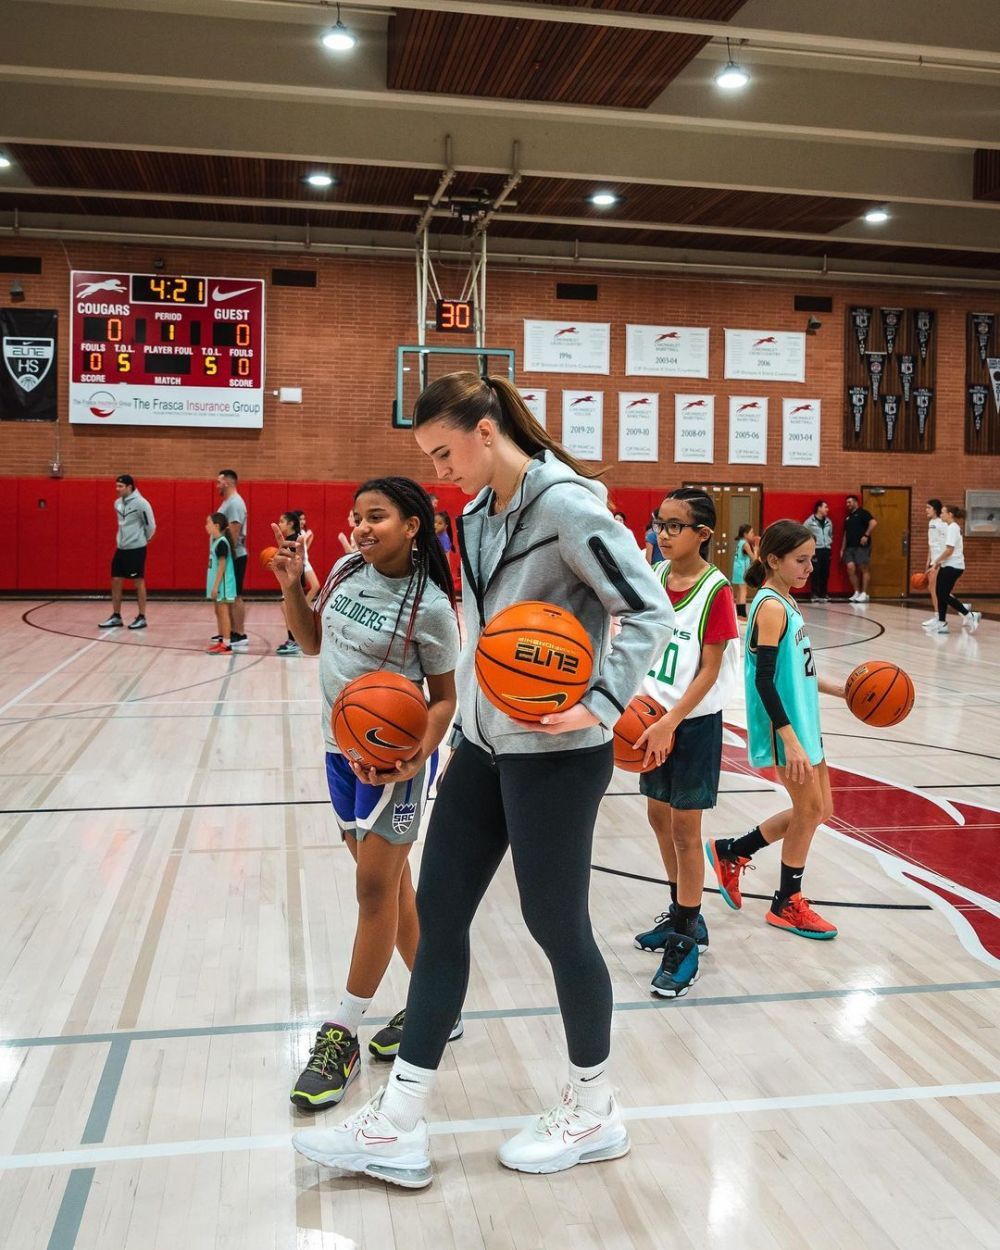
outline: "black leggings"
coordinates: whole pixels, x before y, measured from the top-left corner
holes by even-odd
[[[938,605],[938,619],[943,623],[946,619],[947,609],[949,605],[963,616],[968,614],[965,605],[952,594],[956,583],[965,570],[941,565],[938,570],[935,586]]]
[[[611,743],[597,749],[501,757],[497,760],[465,740],[454,753],[435,800],[416,891],[421,937],[409,989],[399,1057],[421,1068],[437,1069],[449,1034],[461,1010],[468,985],[470,962],[469,928],[481,900],[509,845],[525,923],[552,967],[571,1063],[583,1067],[599,1065],[608,1059],[613,1001],[609,972],[593,937],[588,904],[592,840],[598,809],[613,772]]]
[[[812,592],[814,596],[826,597],[828,592],[828,584],[831,556],[831,548],[817,548],[814,554],[814,561],[812,579]]]

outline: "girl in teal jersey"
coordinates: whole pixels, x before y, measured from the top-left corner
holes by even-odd
[[[722,897],[732,908],[741,908],[740,877],[753,854],[773,842],[782,841],[781,878],[765,920],[773,926],[806,938],[832,939],[838,929],[817,914],[801,892],[807,854],[817,826],[833,817],[832,795],[820,730],[819,692],[845,697],[844,685],[818,677],[804,620],[790,592],[805,585],[812,571],[815,542],[807,528],[792,521],[783,519],[766,528],[757,557],[744,574],[748,586],[759,591],[750,610],[745,641],[745,683],[749,760],[756,767],[776,767],[793,806],[771,817],[742,838],[709,840],[705,848],[718,880]]]

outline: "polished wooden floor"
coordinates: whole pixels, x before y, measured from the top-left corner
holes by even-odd
[[[765,927],[762,896],[735,913],[707,895],[711,950],[689,997],[667,1004],[647,994],[656,959],[632,948],[632,936],[664,907],[662,872],[633,777],[617,773],[599,823],[592,894],[595,924],[615,982],[615,1077],[630,1118],[633,1152],[626,1159],[546,1178],[504,1171],[494,1148],[520,1119],[554,1101],[565,1063],[549,970],[522,925],[509,866],[504,865],[477,919],[465,1038],[449,1048],[432,1114],[437,1182],[419,1194],[329,1177],[291,1152],[288,1087],[343,979],[354,921],[352,868],[325,802],[315,661],[274,657],[281,630],[273,604],[251,607],[251,652],[229,658],[203,655],[211,617],[199,603],[152,603],[146,633],[98,632],[106,604],[2,602],[0,612],[0,1242],[13,1250],[353,1250],[644,1250],[1000,1246],[1000,623],[984,621],[977,635],[925,636],[922,612],[881,605],[808,608],[811,635],[825,671],[842,676],[863,659],[894,658],[914,676],[919,703],[899,729],[873,732],[830,703],[824,733],[836,787],[837,819],[816,841],[806,888],[842,930],[835,943],[800,942]],[[732,707],[721,804],[706,820],[707,834],[744,831],[781,802],[738,749],[741,707]],[[406,970],[393,963],[365,1033],[403,1004]],[[762,854],[746,889],[765,897],[776,884],[777,855]],[[342,1105],[350,1111],[378,1086],[383,1071],[368,1066]]]

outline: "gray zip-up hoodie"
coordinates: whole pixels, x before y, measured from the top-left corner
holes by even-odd
[[[128,495],[116,499],[114,505],[118,519],[117,548],[124,550],[134,550],[146,546],[155,532],[155,519],[151,506],[138,490],[134,489]]]
[[[606,487],[578,475],[547,450],[536,454],[511,504],[496,516],[489,515],[493,492],[487,487],[468,505],[458,523],[462,546],[466,640],[456,671],[460,728],[466,738],[495,755],[555,752],[593,747],[609,740],[613,727],[653,662],[662,653],[672,635],[674,615],[670,602],[628,529],[616,522],[608,509]],[[601,723],[590,728],[557,735],[543,734],[504,715],[481,693],[474,671],[474,653],[481,629],[497,611],[519,601],[548,601],[571,611],[583,625],[595,646],[593,682],[581,702]],[[609,640],[610,617],[620,617],[621,631]]]

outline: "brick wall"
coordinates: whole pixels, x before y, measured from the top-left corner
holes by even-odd
[[[677,390],[714,392],[716,399],[716,458],[713,481],[763,481],[765,490],[839,494],[867,483],[913,487],[913,565],[920,568],[925,552],[924,499],[933,494],[962,503],[966,488],[1000,487],[1000,457],[967,457],[962,450],[965,395],[965,315],[985,302],[981,294],[926,295],[903,288],[828,286],[818,282],[760,284],[598,273],[600,297],[596,303],[569,303],[555,300],[556,273],[526,273],[495,267],[489,272],[489,343],[523,350],[523,317],[612,322],[612,371],[610,377],[531,374],[518,380],[549,389],[549,428],[559,434],[560,390],[584,385],[605,390],[605,454],[611,467],[606,479],[610,487],[664,487],[704,471],[694,466],[678,469],[672,465],[672,394]],[[54,307],[60,311],[60,439],[66,477],[91,477],[127,471],[139,478],[210,478],[221,464],[233,464],[250,481],[354,481],[377,472],[396,471],[427,479],[428,467],[408,432],[390,429],[390,410],[395,388],[395,346],[416,338],[413,264],[201,250],[160,249],[168,273],[205,273],[238,277],[268,277],[272,264],[318,269],[317,289],[267,288],[267,388],[302,386],[303,405],[281,405],[269,397],[262,431],[208,431],[70,426],[66,423],[66,386],[69,333],[68,276],[70,268],[150,271],[152,250],[105,244],[4,240],[3,252],[43,256],[43,275],[22,277],[29,307]],[[936,452],[930,455],[852,453],[841,451],[845,306],[854,303],[913,306],[920,301],[937,310]],[[723,381],[723,328],[804,329],[807,314],[793,312],[793,293],[832,294],[835,311],[819,315],[824,327],[807,341],[807,382],[804,387]],[[711,365],[709,381],[625,378],[624,327],[627,321],[711,326]],[[655,388],[661,395],[661,467],[617,463],[617,391]],[[728,396],[749,390],[771,395],[768,466],[726,465]],[[780,466],[780,399],[784,393],[823,400],[822,468],[792,469]],[[37,476],[46,472],[55,445],[53,426],[5,423],[0,428],[0,477]],[[964,590],[1000,592],[1000,540],[970,539]],[[455,279],[451,293],[457,293],[463,274],[445,270]],[[455,336],[441,337],[442,344],[463,345]]]

